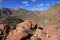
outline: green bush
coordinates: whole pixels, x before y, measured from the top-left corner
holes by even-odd
[[[33,40],[42,40],[40,38],[36,38]]]
[[[58,29],[60,28],[60,24],[55,24],[55,28]]]
[[[0,19],[0,23],[7,24],[13,28],[17,25],[15,24],[21,23],[23,20],[16,16],[6,16]]]

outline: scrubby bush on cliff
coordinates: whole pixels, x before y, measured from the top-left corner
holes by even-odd
[[[0,19],[0,23],[7,24],[13,28],[14,26],[15,28],[15,25],[23,21],[23,20],[16,16],[6,16]]]

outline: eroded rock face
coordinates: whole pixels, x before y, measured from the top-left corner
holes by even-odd
[[[0,30],[4,31],[3,30],[8,26],[5,24],[0,24]]]
[[[57,34],[56,29],[52,26],[50,27],[48,27],[43,30],[49,35],[56,35]]]
[[[37,39],[41,40],[41,38],[39,37],[41,37],[43,33],[42,30],[38,29],[37,28],[30,40],[37,40]]]
[[[58,38],[58,33],[55,28],[56,27],[51,26],[46,28],[42,31],[44,31],[44,35],[41,36],[41,39],[44,40],[58,40],[57,36]]]
[[[36,20],[31,20],[32,27],[33,29],[36,25],[37,27],[37,23]]]
[[[43,24],[44,25],[45,24],[46,25],[46,24],[50,24],[50,25],[48,25],[48,27],[43,27],[41,26],[41,27],[38,27],[36,21],[35,20],[25,20],[25,21],[16,25],[16,28],[13,30],[9,31],[10,27],[7,25],[6,24],[0,24],[0,34],[2,34],[3,35],[3,39],[2,40],[60,40],[60,28],[58,27],[58,28],[56,28],[56,24],[57,22],[55,24],[55,21],[52,24],[50,24],[51,23],[51,21],[49,21],[47,22],[46,20],[44,22],[43,21],[41,21],[42,24],[39,24],[42,25]],[[58,26],[59,26],[60,23],[58,23]],[[6,35],[6,34],[8,34]],[[2,33],[3,33],[3,34]]]
[[[16,29],[10,32],[6,40],[20,40],[24,38],[25,36],[26,38],[29,33],[31,29],[29,29],[33,26],[31,25],[35,26],[36,25],[32,22],[28,20],[25,21],[21,23],[17,24]]]
[[[5,40],[6,38],[6,37],[10,31],[10,26],[9,26],[5,24],[0,24],[0,35],[2,36],[0,36],[2,40]]]
[[[30,39],[31,40],[59,40],[60,36],[60,31],[59,33],[60,29],[56,30],[56,28],[51,26],[46,28],[45,27],[42,31],[41,29],[36,29],[36,30],[33,35]]]

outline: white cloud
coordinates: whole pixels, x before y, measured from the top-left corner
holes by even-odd
[[[52,1],[52,3],[55,3],[55,1]]]
[[[26,4],[28,3],[28,1],[24,1],[21,3]]]
[[[44,4],[42,3],[40,4],[36,5],[38,6],[44,6]]]
[[[22,1],[23,5],[28,6],[29,5],[28,1],[23,1],[23,3]]]
[[[46,6],[47,4],[47,6],[51,4],[47,3]]]
[[[25,6],[29,6],[28,2],[26,5],[25,3]]]
[[[37,0],[32,0],[32,2],[35,2]]]
[[[24,6],[19,6],[22,7]]]
[[[2,4],[3,0],[0,0],[0,7],[2,7]]]

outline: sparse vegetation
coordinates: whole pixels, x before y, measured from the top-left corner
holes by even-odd
[[[55,24],[55,28],[58,29],[60,28],[60,24]]]
[[[41,40],[41,39],[36,37],[34,40]]]
[[[24,31],[22,32],[27,33],[28,33],[28,29],[27,31],[24,27]]]
[[[12,27],[12,28],[16,26],[16,24],[23,22],[23,20],[16,16],[6,16],[0,19],[0,23],[7,24]]]

